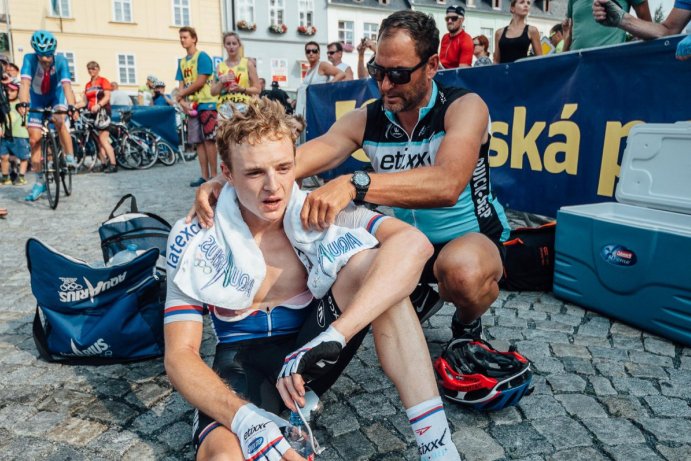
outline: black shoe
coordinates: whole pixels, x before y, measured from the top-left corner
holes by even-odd
[[[200,177],[197,180],[193,181],[189,184],[191,188],[192,187],[198,187],[206,182],[206,179]]]
[[[457,311],[452,317],[452,322],[451,326],[453,339],[471,339],[475,340],[480,339],[484,340],[484,336],[482,330],[482,325],[481,318],[479,318],[467,325],[462,324],[458,317]]]
[[[411,301],[420,322],[421,323],[427,320],[434,314],[441,309],[444,304],[444,302],[433,288],[429,285],[424,283],[418,285],[410,296]]]
[[[116,173],[118,172],[118,168],[117,165],[115,165],[109,164],[107,168],[105,168],[104,173],[107,174]]]

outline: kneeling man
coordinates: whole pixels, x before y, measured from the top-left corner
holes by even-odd
[[[217,139],[222,171],[229,184],[221,191],[212,229],[202,229],[196,221],[186,225],[181,219],[170,233],[168,251],[168,290],[165,313],[166,370],[175,388],[196,408],[193,436],[198,459],[235,459],[302,460],[283,438],[272,413],[304,404],[305,383],[318,394],[326,392],[352,358],[371,323],[377,351],[384,371],[396,386],[407,413],[423,459],[461,460],[453,443],[434,377],[428,350],[409,297],[433,248],[424,236],[414,228],[395,219],[351,205],[339,214],[335,224],[322,231],[304,231],[299,216],[306,194],[295,185],[295,138],[288,118],[280,104],[264,99],[250,101],[247,112],[220,126]],[[211,368],[200,358],[204,312],[209,314],[218,342]]]

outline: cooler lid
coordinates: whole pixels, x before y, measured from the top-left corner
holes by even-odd
[[[641,124],[633,127],[629,134],[621,165],[620,176],[615,195],[618,202],[669,211],[691,214],[691,122],[678,122],[671,124]]]

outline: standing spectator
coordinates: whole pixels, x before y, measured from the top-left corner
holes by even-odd
[[[100,66],[94,61],[90,61],[87,65],[87,70],[90,76],[90,80],[85,86],[85,93],[86,107],[94,119],[98,133],[98,139],[99,149],[102,154],[104,153],[110,163],[103,172],[108,174],[113,173],[117,173],[118,169],[115,159],[114,151],[110,141],[110,134],[109,130],[111,110],[110,99],[111,86],[109,81],[100,75]],[[104,161],[103,154],[101,160]]]
[[[592,0],[568,0],[567,7],[566,19],[563,23],[564,43],[563,51],[568,51],[624,43],[626,40],[626,31],[616,28],[609,28],[597,23],[593,17],[593,5]],[[617,4],[623,11],[628,12],[632,6],[639,19],[650,22],[652,18],[647,0],[617,0]]]
[[[19,68],[15,63],[9,62],[5,67],[5,71],[11,78],[19,77]]]
[[[292,106],[292,101],[286,92],[279,87],[279,81],[272,81],[271,86],[271,90],[267,92],[266,97],[272,100],[280,102],[283,106],[287,114],[292,114],[293,111]]]
[[[228,56],[226,60],[218,64],[211,87],[211,94],[218,97],[217,110],[221,110],[221,106],[230,103],[238,105],[246,105],[252,97],[258,95],[261,91],[259,80],[254,61],[243,56],[242,45],[240,38],[236,32],[228,32],[223,35],[223,44]]]
[[[487,37],[483,35],[479,35],[473,38],[474,54],[476,58],[474,65],[476,67],[488,65],[492,65],[493,63],[492,59],[489,56],[489,41]]]
[[[527,25],[527,19],[531,4],[531,0],[511,0],[511,4],[510,10],[512,14],[512,18],[508,26],[499,29],[495,34],[495,41],[496,45],[494,55],[494,63],[510,63],[522,58],[527,57],[529,49],[532,45],[533,54],[537,56],[542,55],[542,49],[540,41],[540,34],[536,27]]]
[[[181,45],[187,53],[179,62],[176,78],[179,82],[178,92],[175,97],[177,102],[188,100],[192,103],[192,109],[197,110],[197,115],[188,117],[188,143],[196,146],[201,172],[200,178],[190,183],[190,187],[197,187],[209,179],[217,175],[217,154],[215,144],[215,137],[217,121],[216,102],[216,97],[211,94],[211,78],[213,74],[213,62],[208,54],[197,49],[197,34],[194,28],[186,26],[179,29],[179,36]]]
[[[463,28],[465,9],[461,6],[449,6],[446,11],[445,19],[448,33],[443,36],[441,42],[439,55],[442,66],[446,69],[462,67],[470,67],[473,56],[473,45],[471,36],[465,32]]]
[[[681,33],[691,20],[691,0],[676,0],[674,5],[668,16],[661,23],[649,22],[635,17],[625,12],[614,2],[610,0],[594,0],[593,5],[593,17],[598,23],[608,27],[617,27],[639,38],[646,39],[652,39]],[[691,59],[691,36],[688,36],[678,44],[676,55],[679,60]]]
[[[342,61],[343,51],[343,47],[341,42],[331,42],[327,47],[327,58],[333,65],[346,74],[345,80],[353,80],[353,72],[351,67],[347,64]]]
[[[163,106],[165,107],[170,106],[174,106],[175,102],[170,95],[166,94],[165,89],[165,83],[162,81],[157,81],[154,86],[154,95],[152,100],[153,106]]]
[[[344,72],[340,70],[328,62],[324,62],[320,61],[320,48],[318,43],[314,41],[310,41],[305,44],[305,55],[310,66],[309,70],[305,76],[302,83],[298,89],[295,108],[295,113],[306,116],[306,89],[310,84],[325,83],[328,81],[334,82],[344,80],[346,76]]]
[[[132,101],[130,97],[123,91],[119,89],[119,84],[116,82],[111,82],[111,96],[110,100],[112,106],[132,106]]]
[[[153,75],[148,75],[145,84],[138,89],[137,104],[141,106],[148,106],[152,104],[153,90],[155,83],[158,79]]]
[[[3,137],[0,141],[0,155],[2,174],[2,185],[25,185],[27,182],[25,178],[30,154],[29,136],[26,128],[23,124],[23,120],[16,109],[16,105],[19,101],[18,96],[21,83],[19,78],[15,77],[6,86],[7,95],[10,105],[10,111],[8,115],[10,120],[9,125],[11,128],[11,137]],[[16,157],[20,162],[18,175],[13,183],[10,177],[10,155]],[[6,133],[0,133],[1,136]]]
[[[559,53],[563,52],[564,44],[563,27],[561,23],[560,23],[553,26],[550,31],[549,39],[551,43],[555,48],[555,53]]]
[[[266,80],[263,78],[259,78],[260,88],[261,91],[260,92],[259,96],[262,97],[266,97],[269,92],[270,91],[266,89]]]
[[[369,75],[365,65],[364,56],[365,51],[368,49],[374,53],[376,52],[376,41],[363,37],[357,47],[358,57],[358,79],[365,79],[369,77]]]

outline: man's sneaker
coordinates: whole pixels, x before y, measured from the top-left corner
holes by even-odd
[[[72,155],[66,155],[65,159],[66,165],[68,168],[72,169],[76,169],[77,167],[77,163],[75,157]]]
[[[6,176],[2,179],[1,184],[4,185],[12,185],[12,181],[10,177],[11,176]]]
[[[467,325],[462,324],[458,317],[457,311],[452,317],[452,322],[451,326],[453,339],[485,339],[482,329],[482,325],[481,318],[479,318]]]
[[[201,177],[194,181],[193,181],[189,184],[191,188],[192,187],[198,187],[206,182],[205,178],[201,178]]]
[[[420,323],[422,323],[430,318],[434,314],[439,311],[444,304],[444,302],[437,293],[430,285],[424,283],[418,285],[410,296],[411,301],[414,307]]]
[[[35,183],[30,193],[25,197],[25,201],[35,201],[46,191],[46,187],[45,184],[39,183]]]
[[[14,181],[13,183],[15,186],[19,186],[26,185],[27,183],[27,181],[23,175],[19,175]]]
[[[117,165],[114,165],[110,164],[105,168],[104,173],[107,174],[116,173],[118,172],[118,168]]]

